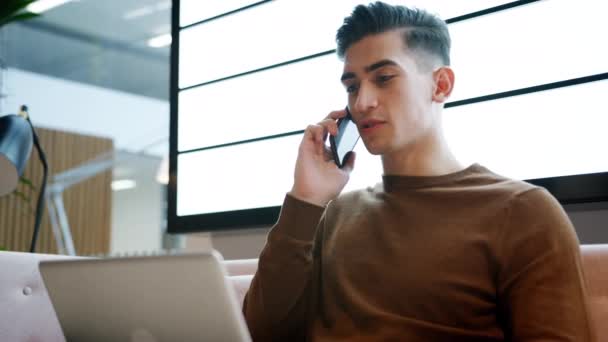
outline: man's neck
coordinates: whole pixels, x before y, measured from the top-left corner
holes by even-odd
[[[456,159],[448,147],[441,130],[436,130],[431,133],[421,137],[412,144],[401,150],[390,154],[383,155],[382,159],[384,174],[389,175],[426,176],[438,176],[452,173],[460,171],[464,168]]]

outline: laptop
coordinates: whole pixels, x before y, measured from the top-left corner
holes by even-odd
[[[251,341],[250,336],[235,293],[223,267],[221,255],[216,250],[204,253],[140,257],[41,261],[39,267],[41,275],[67,341],[115,341],[138,342],[182,341]]]

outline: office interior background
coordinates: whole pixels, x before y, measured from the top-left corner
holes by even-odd
[[[250,224],[225,230],[170,235],[166,233],[168,214],[167,196],[170,119],[170,73],[172,0],[74,0],[54,2],[55,6],[43,10],[39,18],[11,24],[0,29],[0,55],[2,70],[0,81],[0,114],[16,112],[21,104],[28,104],[33,122],[42,129],[98,138],[109,144],[111,153],[103,149],[79,158],[77,163],[54,170],[57,174],[74,169],[90,173],[90,177],[65,189],[66,211],[75,240],[84,241],[92,220],[108,220],[107,245],[102,254],[120,255],[150,254],[169,249],[197,250],[214,247],[227,259],[256,258],[264,244],[269,225]],[[249,25],[258,21],[287,25],[283,14],[322,4],[318,1],[281,0],[258,2],[238,0],[224,1],[181,0],[182,9],[191,8],[182,17],[185,26],[207,20],[191,29],[205,31],[205,25],[215,25],[213,42],[180,50],[189,54],[181,64],[200,64],[208,57],[216,63],[222,59],[212,53],[206,54],[204,47],[234,39]],[[563,205],[577,230],[581,243],[608,243],[608,201]],[[180,79],[184,88],[304,56],[298,55],[264,62],[259,65],[230,65],[228,57],[225,66],[214,64],[208,69],[217,74],[185,73]],[[475,10],[512,3],[508,1],[448,1],[425,1],[445,19]],[[594,55],[580,62],[581,67],[593,65],[592,61],[608,61],[608,51],[596,41],[590,41],[581,31],[576,41],[546,43],[550,48],[561,47],[550,53],[566,53],[568,49],[595,46]],[[0,228],[0,247],[24,251],[27,234],[16,233],[21,227],[9,225]],[[578,1],[576,7],[588,6],[587,15],[564,18],[564,26],[571,28],[588,26],[601,12],[596,8],[601,1]],[[568,8],[575,0],[545,0],[509,9],[520,18],[538,11],[540,6],[547,8]],[[96,198],[104,197],[100,193],[108,194],[109,209],[103,211],[105,217],[81,217],[72,210],[100,211]],[[225,102],[256,98],[256,88],[247,87],[248,95],[224,92]],[[106,175],[108,188],[95,188],[82,196],[73,194]],[[197,125],[183,128],[182,136],[194,137],[183,150],[196,147]],[[559,133],[564,141],[572,142],[585,136],[585,132],[565,130]],[[0,199],[0,210],[13,208],[20,200],[15,195]],[[344,1],[334,6],[333,13],[349,14],[336,9],[351,9],[356,1]],[[62,154],[75,155],[81,152],[77,143],[61,148]],[[538,17],[539,26],[560,23],[559,17]],[[596,149],[592,151],[581,150],[580,154],[591,153],[599,160],[607,157],[601,154],[602,146],[588,146]],[[47,217],[44,227],[51,247],[53,243],[52,225]],[[268,188],[268,196],[282,196],[289,188]],[[340,65],[336,58],[327,70],[338,76]],[[287,97],[306,96],[305,92],[285,89]],[[308,51],[310,55],[331,49],[313,50],[334,38],[331,30],[328,40]],[[90,166],[105,159],[110,161],[102,171]],[[82,255],[101,253],[76,246],[76,253]],[[313,112],[302,123],[324,116],[325,112]],[[471,50],[488,42],[462,42]],[[478,19],[490,22],[501,19],[497,13]],[[605,107],[598,107],[590,115],[607,115]],[[388,1],[421,6],[421,1]],[[341,17],[337,16],[323,22],[340,24]],[[247,58],[247,52],[240,55],[234,50],[231,57]],[[209,145],[221,143],[222,135],[217,142],[208,135]],[[293,148],[293,157],[284,157],[285,163],[293,162],[296,152]],[[608,71],[607,64],[599,64],[600,72]],[[508,64],[505,68],[526,67],[518,64]],[[225,133],[234,135],[242,132],[242,128]],[[202,203],[193,194],[190,203]],[[342,92],[337,81],[332,91]],[[315,42],[303,42],[299,45],[315,46]],[[202,198],[214,198],[214,194],[201,194]],[[189,168],[190,175],[198,173],[197,169]],[[335,58],[330,53],[319,58]],[[323,98],[323,105],[334,102]],[[546,27],[548,33],[559,28]],[[37,163],[33,155],[28,163]],[[606,24],[596,24],[605,31]],[[81,202],[77,207],[68,202]],[[217,174],[222,168],[214,165]],[[236,81],[232,87],[240,89]],[[287,163],[285,171],[293,167]],[[26,211],[18,215],[32,215]],[[556,75],[563,71],[555,68]],[[262,10],[265,5],[272,10]],[[282,132],[266,132],[261,135]]]

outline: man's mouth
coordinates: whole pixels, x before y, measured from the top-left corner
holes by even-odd
[[[363,127],[364,129],[371,128],[381,123],[367,123],[369,124],[364,124]]]
[[[368,119],[360,123],[360,127],[362,132],[368,132],[384,124],[385,122],[380,120],[372,119]]]

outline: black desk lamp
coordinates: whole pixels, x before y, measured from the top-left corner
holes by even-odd
[[[40,145],[38,137],[28,115],[27,106],[22,106],[19,115],[13,114],[0,117],[0,196],[10,193],[16,188],[19,179],[31,154],[32,142],[37,148],[40,160],[43,166],[43,179],[38,198],[35,217],[34,230],[30,247],[30,252],[34,252],[42,216],[48,171],[48,167],[45,155]]]
[[[12,114],[0,117],[0,176],[0,196],[10,193],[17,187],[18,181],[24,170],[26,164],[30,156],[33,143],[33,139],[32,132],[26,120],[22,116]]]

